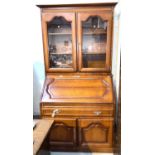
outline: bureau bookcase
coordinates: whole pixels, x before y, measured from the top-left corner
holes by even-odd
[[[55,5],[40,5],[41,11],[41,18],[44,54],[45,69],[46,77],[41,98],[40,108],[41,114],[41,118],[54,119],[54,123],[47,137],[48,150],[54,151],[76,151],[99,152],[113,152],[114,127],[115,113],[115,101],[113,89],[112,74],[111,76],[112,46],[113,20],[113,10],[116,3],[105,4],[99,4]]]

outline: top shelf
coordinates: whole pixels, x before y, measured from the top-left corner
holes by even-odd
[[[90,28],[88,29],[84,29],[83,31],[83,35],[96,35],[107,34],[107,31],[101,28],[94,29]],[[62,31],[62,29],[58,31],[57,29],[55,32],[49,32],[48,35],[72,35],[71,30],[67,29],[63,29]]]
[[[82,33],[85,35],[97,35],[106,34],[106,32],[100,32],[102,33],[98,32],[97,33],[95,32],[96,33],[91,32]],[[48,35],[71,35],[71,33],[48,33]]]
[[[101,32],[103,33],[97,32],[98,33],[94,32],[96,33],[91,32],[82,33],[85,35],[97,35],[106,34],[106,32]]]
[[[71,33],[47,33],[50,35],[71,35]]]

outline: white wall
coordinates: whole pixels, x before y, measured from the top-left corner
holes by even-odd
[[[116,91],[116,99],[118,99],[119,85],[119,81],[120,75],[119,77],[120,69],[120,51],[121,53],[120,44],[120,8],[119,4],[117,5],[116,6],[114,12],[114,25],[113,40],[113,48],[112,63],[112,70],[113,78],[114,86],[116,90],[115,93]]]
[[[34,115],[38,115],[40,112],[39,101],[40,103],[40,96],[45,77],[44,65],[43,50],[42,38],[41,23],[40,13],[40,9],[34,5],[34,9],[33,13],[32,13],[34,17],[33,26],[33,32],[35,36],[34,37],[35,41],[34,42],[35,50],[33,52],[33,113]]]
[[[39,8],[36,7],[35,4],[51,4],[51,1],[45,0],[47,1],[37,0],[36,0],[34,4],[34,10],[33,12],[34,20],[33,24],[35,25],[34,34],[36,35],[35,38],[35,51],[33,51],[33,93],[34,91],[33,98],[33,114],[36,115],[40,113],[39,106],[40,99],[40,95],[45,77],[44,70],[43,51],[42,39],[41,24],[40,13]],[[113,59],[112,63],[113,67],[112,74],[113,72],[114,83],[116,88],[116,92],[118,91],[119,79],[119,72],[120,52],[119,33],[119,24],[120,14],[120,10],[119,6],[117,6],[114,13],[114,32],[113,55]],[[52,1],[52,4],[65,3],[78,3],[76,2],[75,2],[67,0],[65,2],[58,0],[55,2]],[[80,3],[93,3],[93,2],[92,0],[81,0],[77,2]],[[106,0],[106,2],[116,2],[116,0],[110,0],[108,1]],[[103,0],[97,1],[99,2],[104,2]],[[98,3],[95,1],[93,1],[96,3]]]

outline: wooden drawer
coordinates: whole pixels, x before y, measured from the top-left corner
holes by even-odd
[[[108,148],[112,147],[113,131],[113,118],[106,118],[98,119],[100,118],[95,118],[93,119],[79,119],[78,121],[78,125],[79,131],[78,129],[79,141],[80,147],[84,148],[88,148],[92,151],[96,149],[96,147],[101,148]]]
[[[84,116],[89,117],[112,117],[114,111],[112,107],[106,107],[102,106],[94,107],[48,107],[44,106],[41,108],[42,116],[43,117],[66,117],[64,116],[68,117],[72,116],[73,117],[86,117]]]

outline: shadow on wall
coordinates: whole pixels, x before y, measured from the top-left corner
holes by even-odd
[[[33,115],[40,115],[40,105],[39,107],[40,101],[40,97],[43,85],[43,84],[45,77],[44,71],[44,67],[43,63],[42,63],[38,61],[36,62],[34,62],[33,67]]]

